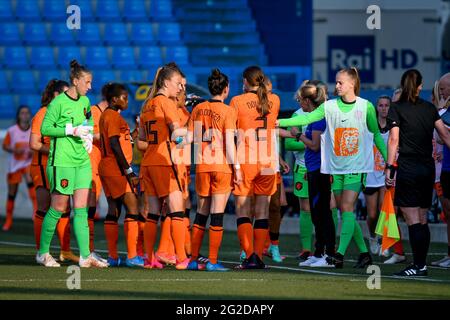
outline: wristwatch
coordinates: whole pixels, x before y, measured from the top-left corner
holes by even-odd
[[[394,170],[397,169],[397,166],[390,164],[386,164],[386,169]]]
[[[125,170],[125,172],[127,175],[133,173],[133,171],[132,167],[129,167],[129,168]]]

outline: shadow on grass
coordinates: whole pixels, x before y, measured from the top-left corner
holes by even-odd
[[[0,287],[0,296],[2,300],[9,297],[13,299],[60,299],[97,299],[127,299],[174,300],[224,300],[228,299],[245,300],[272,300],[274,297],[266,297],[246,295],[242,296],[237,295],[229,296],[225,294],[216,295],[210,294],[199,294],[172,292],[160,292],[149,288],[148,292],[139,292],[126,290],[122,290],[114,292],[105,290],[82,289],[80,290],[71,290],[63,288],[21,288],[9,286],[10,287]]]

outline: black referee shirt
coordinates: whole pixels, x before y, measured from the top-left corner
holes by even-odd
[[[428,158],[432,157],[432,147],[433,131],[435,127],[435,122],[440,119],[438,112],[435,106],[431,103],[419,98],[416,104],[409,102],[400,102],[392,103],[389,109],[387,120],[387,127],[391,128],[396,126],[399,127],[399,155],[407,156],[424,157]]]

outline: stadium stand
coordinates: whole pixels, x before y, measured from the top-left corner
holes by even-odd
[[[242,68],[251,64],[266,65],[268,60],[265,51],[265,46],[258,32],[257,26],[247,0],[200,1],[164,0],[151,1],[145,0],[13,0],[0,2],[0,17],[2,24],[0,31],[0,63],[2,67],[0,93],[0,118],[8,119],[11,115],[4,101],[18,103],[23,90],[27,90],[26,94],[38,95],[49,80],[55,77],[67,80],[67,69],[70,61],[76,58],[94,71],[94,87],[89,95],[94,102],[98,100],[101,87],[106,81],[151,81],[158,66],[169,61],[175,61],[183,67],[190,83],[206,86],[207,75],[213,66],[221,67],[229,75],[232,86],[232,95],[240,91]],[[294,67],[272,69],[265,66],[266,71],[273,77],[274,87],[283,90],[285,85],[295,86],[310,74],[310,68]],[[66,12],[69,5],[79,5],[81,16],[81,29],[67,29],[66,20],[74,11]],[[31,97],[26,102],[34,102]]]

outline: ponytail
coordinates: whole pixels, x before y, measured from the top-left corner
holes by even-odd
[[[259,80],[258,78],[258,83],[257,94],[259,102],[257,109],[261,116],[266,116],[269,112],[269,103],[267,86],[266,85],[264,76],[262,76]]]
[[[316,108],[326,101],[327,93],[327,88],[325,84],[320,81],[316,80],[305,80],[297,91],[296,96],[301,98],[310,100],[314,106]]]
[[[153,82],[153,83],[148,93],[147,98],[146,100],[150,100],[154,98],[156,94],[159,89],[159,87],[157,90],[157,81],[159,77],[159,75],[162,69],[162,67],[159,67],[156,72]]]
[[[422,83],[422,76],[420,72],[416,69],[410,69],[403,73],[401,80],[401,87],[402,91],[398,102],[409,102],[416,103],[418,96],[418,89]]]
[[[55,85],[58,80],[56,79],[51,79],[47,84],[42,94],[41,99],[41,107],[48,106],[53,99],[54,95],[54,89]]]
[[[61,93],[63,92],[65,87],[69,87],[69,85],[66,81],[54,79],[53,79],[48,82],[48,83],[42,94],[41,99],[41,107],[48,106],[50,103],[54,98],[54,93],[56,92]]]
[[[243,73],[243,77],[251,87],[257,87],[256,93],[258,98],[259,102],[257,109],[261,116],[266,116],[269,112],[269,103],[266,77],[260,67],[256,66],[251,66],[246,68]]]

